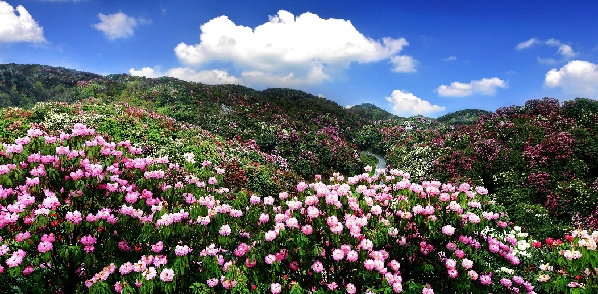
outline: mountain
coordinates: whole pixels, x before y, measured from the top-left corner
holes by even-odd
[[[437,118],[438,121],[451,125],[461,126],[462,125],[471,125],[477,122],[480,116],[487,115],[491,114],[491,112],[483,110],[477,109],[464,109],[466,110],[461,110],[451,113],[442,116]]]
[[[105,76],[63,68],[37,65],[0,64],[0,107],[15,106],[31,109],[37,102],[56,101],[71,103],[85,99],[93,98],[99,103],[124,103],[173,118],[177,121],[192,124],[226,139],[241,142],[253,142],[260,151],[285,158],[292,169],[304,177],[311,177],[316,174],[330,174],[335,171],[348,174],[360,172],[363,168],[357,146],[352,143],[355,131],[369,121],[334,102],[297,90],[275,88],[258,91],[239,85],[208,85],[184,81],[168,77],[153,79],[122,74],[116,74]]]
[[[381,108],[373,104],[369,103],[363,103],[363,104],[352,106],[348,110],[371,122],[383,120],[394,119],[398,118],[396,115],[392,114]]]
[[[347,176],[362,173],[364,164],[358,151],[369,150],[384,156],[390,168],[405,170],[414,179],[468,184],[486,187],[492,196],[487,200],[500,203],[515,222],[526,228],[534,228],[537,238],[558,236],[573,226],[583,223],[592,229],[598,227],[598,101],[580,98],[562,103],[555,99],[547,98],[527,101],[524,106],[503,107],[492,113],[476,109],[461,110],[435,119],[418,116],[406,118],[397,117],[371,104],[363,104],[347,109],[334,102],[298,90],[275,88],[259,91],[238,85],[208,85],[164,77],[155,79],[119,74],[105,76],[63,68],[38,65],[0,64],[0,107],[17,106],[21,109],[5,108],[0,111],[0,141],[7,142],[24,135],[27,128],[33,125],[58,133],[78,122],[85,123],[114,140],[130,139],[149,155],[167,155],[174,161],[181,161],[184,152],[195,152],[201,160],[208,160],[226,170],[227,186],[249,194],[271,195],[287,189],[299,179],[313,179],[317,174],[330,175],[335,171]]]

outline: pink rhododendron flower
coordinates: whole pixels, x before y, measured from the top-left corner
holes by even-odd
[[[343,259],[344,259],[345,253],[340,249],[335,249],[332,254],[332,256],[335,261],[339,261]]]
[[[179,256],[184,256],[191,252],[193,250],[186,245],[182,246],[181,245],[177,245],[175,248],[175,254]]]
[[[38,250],[40,253],[44,253],[49,251],[52,250],[53,246],[51,242],[45,241],[43,241],[38,244]]]
[[[227,224],[226,224],[222,226],[219,231],[219,234],[223,236],[227,236],[231,234],[231,229],[229,225]]]
[[[450,225],[447,225],[442,227],[442,233],[446,235],[451,236],[455,233],[455,229],[454,227]]]
[[[218,285],[219,281],[219,280],[215,278],[210,278],[212,279],[208,279],[206,282],[209,287],[212,288]]]
[[[33,266],[28,265],[30,266],[25,267],[22,272],[23,275],[27,276],[32,274],[34,270]]]
[[[313,230],[312,226],[310,225],[304,225],[302,228],[302,233],[306,235],[308,235],[312,234]]]
[[[163,243],[162,241],[158,241],[157,243],[152,245],[152,251],[156,253],[159,253],[163,248]]]
[[[352,262],[354,262],[358,260],[359,256],[358,252],[354,250],[352,250],[348,252],[346,256],[347,261]]]
[[[485,274],[480,276],[479,279],[481,284],[484,285],[488,285],[492,283],[492,278],[491,280],[492,275],[491,273],[489,274]]]
[[[280,284],[278,283],[272,283],[270,288],[271,292],[271,293],[276,294],[280,293],[282,288]]]
[[[270,254],[266,256],[265,259],[266,264],[269,264],[270,265],[276,262],[277,260],[275,255],[271,254]]]
[[[164,281],[165,282],[169,282],[173,280],[174,276],[174,270],[168,268],[164,268],[160,274],[160,280]]]
[[[357,290],[354,284],[350,283],[349,282],[346,286],[346,291],[348,294],[352,294],[356,293]]]
[[[321,273],[322,272],[324,268],[322,263],[319,261],[315,261],[312,265],[311,267],[313,271],[317,273]]]

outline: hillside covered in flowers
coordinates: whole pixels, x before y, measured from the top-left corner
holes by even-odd
[[[150,79],[123,74],[104,76],[56,67],[8,64],[0,66],[0,281],[2,291],[73,293],[88,291],[96,293],[208,293],[226,291],[257,291],[261,293],[363,293],[432,293],[445,290],[456,292],[533,293],[592,293],[596,286],[596,234],[590,233],[598,227],[598,101],[582,98],[562,102],[548,98],[527,101],[526,105],[501,108],[492,113],[479,110],[464,110],[436,119],[417,116],[402,119],[368,103],[347,109],[329,100],[291,89],[256,90],[236,85],[207,85],[168,78]],[[360,152],[369,151],[383,156],[389,164],[385,172],[372,170],[378,160]]]

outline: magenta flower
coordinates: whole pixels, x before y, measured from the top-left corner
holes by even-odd
[[[501,278],[500,282],[503,286],[507,287],[507,288],[512,286],[512,281],[510,279],[502,278]]]
[[[248,258],[247,257],[245,263],[248,268],[251,268],[257,264],[257,260],[253,259],[251,260]]]
[[[448,273],[449,277],[454,278],[456,278],[458,275],[458,271],[454,268],[450,268],[452,269],[448,269]]]
[[[240,257],[244,256],[249,249],[250,247],[246,243],[242,243],[238,245],[238,246],[234,251],[235,256]]]
[[[480,276],[479,278],[482,285],[488,285],[492,283],[492,279],[491,278],[492,274],[491,273],[489,274],[485,274]]]
[[[21,242],[22,241],[30,238],[31,237],[31,233],[28,231],[24,232],[18,233],[16,237],[15,238],[17,242]]]
[[[163,248],[163,243],[162,241],[158,241],[157,243],[152,245],[152,251],[156,253],[159,253]]]
[[[9,258],[5,261],[8,266],[12,268],[13,267],[15,267],[21,264],[26,254],[26,252],[21,249],[17,249],[19,250],[15,251],[12,253],[10,258]]]
[[[322,263],[319,261],[317,261],[313,263],[311,267],[313,271],[317,273],[321,273],[322,272],[324,268]]]
[[[24,271],[22,271],[23,275],[27,276],[33,273],[34,269],[33,266],[32,266],[28,265],[30,266],[24,267],[26,268],[22,270]]]
[[[51,242],[45,241],[43,241],[38,244],[38,250],[40,253],[44,253],[49,251],[52,250],[53,246]]]
[[[84,245],[92,245],[96,243],[96,238],[95,238],[90,235],[82,236],[80,242]]]
[[[302,228],[302,230],[303,234],[308,235],[310,235],[313,231],[313,229],[311,225],[304,225]]]
[[[80,212],[75,210],[76,211],[71,212],[67,212],[66,217],[65,215],[66,220],[70,221],[74,224],[76,225],[82,221],[82,217]]]
[[[336,282],[332,282],[332,283],[327,284],[328,289],[331,291],[333,291],[337,289],[338,288],[338,284]]]

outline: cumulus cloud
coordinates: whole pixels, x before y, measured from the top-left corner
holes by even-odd
[[[395,72],[414,72],[416,71],[415,66],[416,61],[410,56],[395,56],[390,59],[390,61],[393,65],[392,71]]]
[[[8,3],[4,1],[0,1],[0,42],[45,42],[45,39],[43,35],[43,28],[36,22],[25,8],[21,4],[15,9]]]
[[[181,62],[189,66],[204,66],[213,62],[227,62],[242,70],[245,78],[264,77],[276,83],[290,82],[294,84],[317,84],[329,79],[336,73],[348,68],[353,63],[368,63],[388,60],[393,64],[392,71],[409,72],[414,71],[415,62],[411,56],[400,56],[399,52],[409,43],[403,38],[396,39],[388,37],[381,40],[374,40],[364,36],[348,20],[338,19],[322,19],[317,15],[309,12],[296,16],[289,12],[281,10],[275,15],[269,17],[269,21],[254,28],[238,25],[225,16],[215,18],[201,25],[200,44],[187,44],[183,42],[177,45],[174,50],[176,55]]]
[[[484,78],[480,80],[473,80],[469,83],[454,82],[449,85],[442,85],[437,88],[438,96],[455,97],[462,97],[469,96],[474,94],[487,95],[492,96],[496,94],[498,88],[506,88],[508,87],[506,82],[496,77],[491,78]]]
[[[457,60],[457,57],[455,56],[450,56],[448,57],[443,59],[443,61],[452,61]]]
[[[98,15],[100,22],[92,26],[103,32],[108,39],[112,40],[120,38],[126,38],[131,37],[134,33],[134,28],[141,24],[146,24],[152,21],[147,19],[141,18],[135,18],[127,15],[119,11],[118,13],[106,15],[99,13]]]
[[[555,68],[551,69],[545,76],[545,85],[551,88],[561,87],[564,93],[571,94],[585,95],[589,96],[598,94],[598,65],[587,61],[578,60],[574,60],[569,62],[558,70]]]
[[[553,38],[545,41],[538,40],[537,38],[532,38],[528,40],[520,43],[516,47],[517,50],[520,50],[530,48],[536,45],[546,45],[558,48],[556,52],[562,56],[562,61],[557,60],[553,58],[545,58],[537,57],[538,62],[552,64],[568,60],[579,54],[574,51],[570,45],[561,43],[560,41]]]
[[[226,70],[221,70],[217,69],[197,71],[193,69],[180,67],[170,69],[164,73],[161,72],[159,67],[152,68],[148,67],[144,67],[138,71],[133,68],[130,68],[129,73],[134,76],[144,76],[150,78],[157,78],[163,76],[167,76],[176,78],[187,81],[198,82],[206,84],[243,84],[242,80],[229,74]]]
[[[445,111],[445,106],[434,105],[427,101],[417,97],[411,93],[404,91],[398,90],[394,90],[390,97],[386,97],[386,100],[391,104],[394,114],[401,116],[411,116],[420,114],[426,116],[431,115],[438,112]]]

